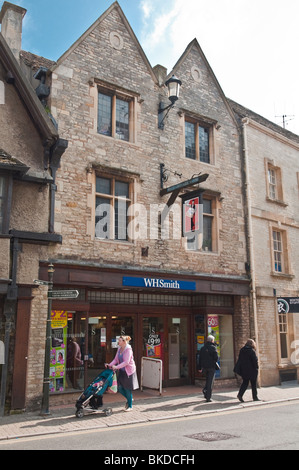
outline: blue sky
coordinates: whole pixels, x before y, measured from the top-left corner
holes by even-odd
[[[282,115],[287,115],[287,129],[299,134],[299,63],[297,55],[299,40],[298,20],[299,16],[299,0],[215,0],[211,2],[206,0],[118,0],[143,49],[153,67],[157,62],[167,67],[169,72],[189,44],[196,36],[226,96],[238,102],[278,124],[282,124]],[[27,9],[23,29],[23,49],[56,61],[66,51],[113,2],[113,0],[9,0]],[[4,2],[0,0],[0,8]]]

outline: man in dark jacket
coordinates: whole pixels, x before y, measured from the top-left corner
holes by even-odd
[[[207,402],[211,402],[212,391],[215,377],[215,372],[219,358],[216,347],[214,343],[216,339],[211,335],[207,337],[207,341],[200,351],[197,357],[197,368],[200,373],[204,371],[206,378],[206,383],[203,392]]]

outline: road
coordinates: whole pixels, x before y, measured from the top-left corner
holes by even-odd
[[[188,454],[194,457],[187,464],[199,464],[199,455],[196,451],[209,450],[299,450],[299,401],[279,403],[251,408],[236,410],[209,415],[203,415],[185,418],[171,419],[164,421],[113,427],[91,431],[65,433],[57,435],[20,439],[0,442],[0,450],[103,450],[98,463],[119,464],[124,463],[134,468],[142,464],[167,463],[171,462],[155,461],[155,457],[151,457],[151,462],[149,455],[155,456],[170,453]],[[122,457],[127,459],[132,456],[131,460],[119,461]],[[176,461],[172,462],[186,464],[186,461]],[[148,452],[134,452],[142,449]]]

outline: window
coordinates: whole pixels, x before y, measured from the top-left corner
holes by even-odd
[[[211,252],[216,251],[216,223],[215,219],[216,205],[216,199],[212,198],[204,197],[203,200],[203,224],[202,245],[201,250],[207,252]],[[196,236],[187,238],[187,250],[196,250],[200,249],[199,244],[200,237]]]
[[[95,223],[95,234],[97,238],[115,240],[128,240],[128,235],[127,231],[128,223],[128,209],[131,202],[130,195],[130,183],[116,178],[101,177],[97,175],[96,180],[96,200]]]
[[[190,120],[191,121],[185,121],[185,153],[187,158],[200,161],[206,163],[211,163],[210,152],[210,140],[211,127],[206,126]]]
[[[274,166],[271,162],[267,161],[266,162],[267,184],[267,199],[272,202],[283,204],[283,194],[282,183],[281,168]]]
[[[272,245],[272,255],[273,273],[274,275],[291,276],[288,252],[287,231],[279,229],[275,227],[271,227]]]
[[[272,199],[277,199],[277,182],[276,173],[274,169],[273,168],[269,168],[268,171],[269,193],[269,197]]]
[[[273,248],[274,264],[274,268],[275,272],[283,272],[283,256],[282,241],[282,237],[281,232],[274,230],[273,231]]]
[[[0,233],[6,233],[8,229],[7,224],[7,178],[3,175],[0,174]]]
[[[0,105],[6,104],[5,103],[5,93],[4,82],[0,81]]]
[[[280,349],[281,359],[285,359],[288,358],[288,351],[287,340],[288,332],[287,315],[286,313],[281,311],[280,313],[279,311],[279,323],[280,343]]]
[[[134,139],[133,135],[134,121],[134,96],[128,96],[118,93],[114,90],[108,90],[99,88],[98,93],[98,109],[97,130],[98,134],[104,135],[128,142],[132,142]]]

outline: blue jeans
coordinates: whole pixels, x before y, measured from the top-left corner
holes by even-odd
[[[132,404],[133,398],[132,391],[127,389],[126,389],[120,385],[118,385],[118,391],[124,396],[128,403],[128,407],[131,408],[132,408]]]

